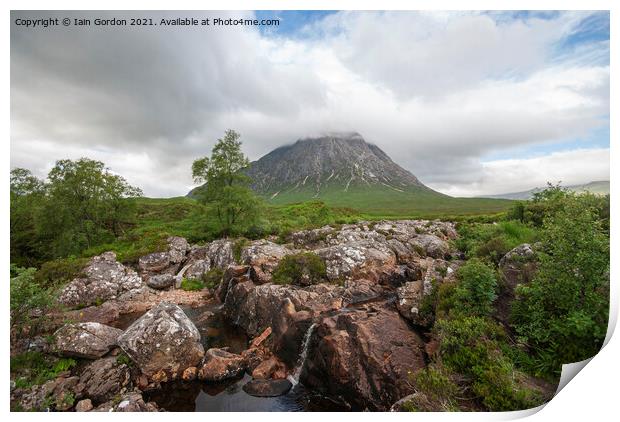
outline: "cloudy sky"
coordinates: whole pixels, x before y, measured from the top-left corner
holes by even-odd
[[[280,18],[279,27],[109,27],[32,29],[11,25],[11,166],[27,168],[43,178],[56,159],[87,157],[98,159],[152,197],[182,196],[193,186],[190,167],[193,160],[208,153],[227,127],[241,132],[245,153],[254,161],[274,148],[300,138],[335,131],[357,131],[432,188],[451,195],[468,196],[519,191],[561,180],[566,185],[609,179],[609,14],[605,12],[471,12],[164,12],[152,13],[106,12],[57,13],[58,17],[165,17],[237,17]],[[12,12],[12,19],[47,17],[49,12]]]

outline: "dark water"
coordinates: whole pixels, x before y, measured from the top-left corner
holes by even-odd
[[[246,374],[242,377],[218,383],[192,382],[172,382],[163,384],[160,389],[144,393],[146,401],[155,401],[159,407],[169,411],[192,412],[216,411],[259,412],[284,411],[341,411],[349,409],[320,395],[308,390],[298,383],[285,395],[277,397],[256,397],[249,395],[242,390],[243,385],[251,380],[251,376]],[[205,349],[228,347],[230,352],[239,353],[248,348],[249,339],[243,331],[230,323],[223,317],[220,304],[211,303],[197,308],[181,307],[187,316],[191,319],[201,334],[201,342]],[[124,330],[144,313],[123,314],[113,325]]]
[[[277,397],[255,397],[247,394],[242,390],[242,386],[253,378],[246,374],[242,378],[223,383],[210,383],[196,382],[186,383],[182,382],[168,383],[160,389],[145,394],[145,399],[156,402],[159,406],[168,411],[193,412],[208,412],[229,411],[233,412],[312,411],[342,411],[348,409],[342,405],[305,389],[301,384],[296,385],[285,395]]]

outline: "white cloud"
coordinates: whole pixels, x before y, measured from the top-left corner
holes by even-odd
[[[558,152],[538,157],[526,159],[519,159],[497,160],[483,163],[480,177],[475,182],[464,184],[437,184],[431,186],[454,196],[470,196],[508,193],[526,190],[536,187],[545,187],[548,182],[556,184],[560,182],[564,186],[580,184],[591,181],[608,180],[610,172],[610,149],[580,149],[571,151]],[[524,190],[522,180],[527,180],[528,188]]]
[[[355,130],[387,152],[395,160],[430,185],[449,193],[496,193],[497,182],[485,176],[489,169],[480,159],[488,154],[587,137],[595,129],[609,125],[609,67],[599,60],[609,46],[601,43],[562,54],[560,59],[552,54],[558,40],[573,32],[587,13],[577,12],[564,13],[554,19],[502,20],[483,13],[421,13],[341,12],[305,28],[306,38],[267,37],[249,28],[92,31],[24,31],[13,27],[11,42],[11,165],[28,167],[43,175],[55,159],[82,156],[97,158],[152,196],[183,195],[191,185],[190,168],[192,160],[208,152],[227,127],[240,131],[246,152],[254,160],[276,147],[302,137],[323,132]],[[502,176],[513,190],[526,190],[540,182],[527,172],[513,178],[511,171]]]

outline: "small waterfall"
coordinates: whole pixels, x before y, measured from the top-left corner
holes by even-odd
[[[292,374],[286,378],[295,386],[299,383],[299,378],[307,357],[309,344],[314,330],[317,324],[316,323],[312,323],[306,332],[303,339],[301,349],[301,353],[298,360],[297,364]]]

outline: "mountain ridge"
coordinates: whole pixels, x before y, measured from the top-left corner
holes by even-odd
[[[592,181],[587,183],[567,186],[562,186],[570,191],[580,193],[588,191],[594,194],[601,195],[610,194],[610,181]],[[544,188],[537,187],[525,191],[513,192],[500,194],[479,196],[479,198],[503,199],[518,200],[524,200],[531,199],[535,193],[542,191]]]

